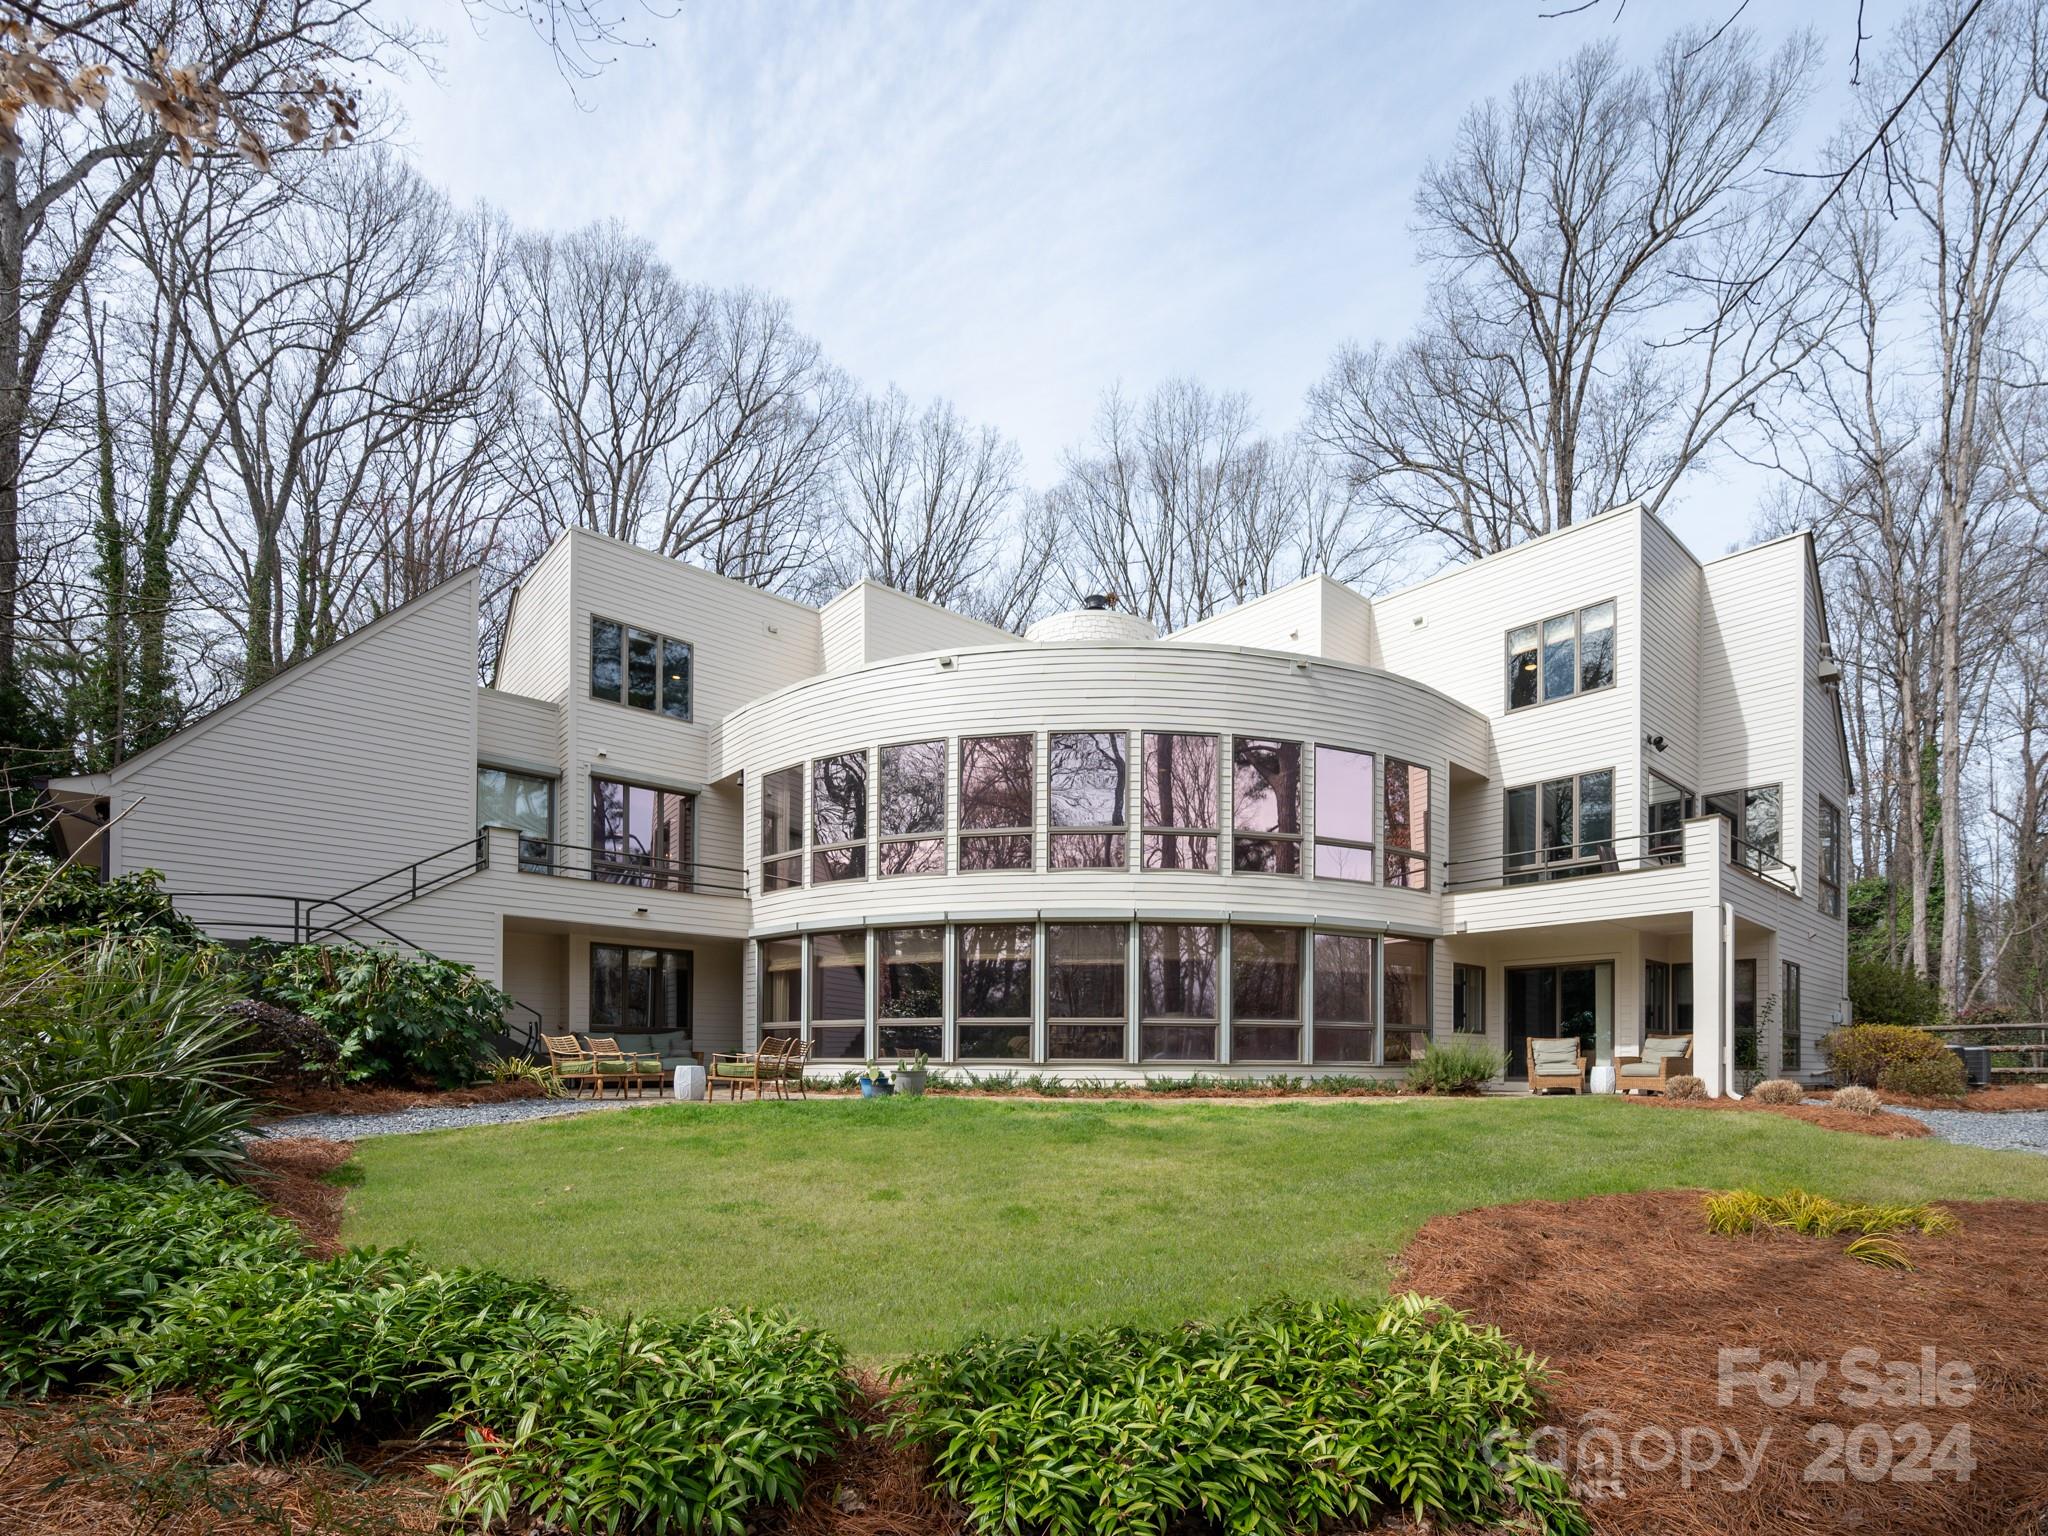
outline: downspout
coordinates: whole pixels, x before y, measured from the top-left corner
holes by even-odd
[[[1740,1100],[1743,1096],[1737,1088],[1734,1063],[1733,1012],[1733,983],[1735,958],[1733,954],[1733,930],[1734,916],[1732,902],[1724,900],[1722,904],[1721,939],[1719,960],[1722,971],[1721,997],[1724,1015],[1720,1050],[1723,1057],[1723,1084],[1725,1096],[1733,1100]]]

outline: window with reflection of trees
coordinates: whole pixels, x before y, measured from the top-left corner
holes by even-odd
[[[877,1057],[909,1056],[919,1052],[938,1057],[943,1051],[944,929],[936,926],[879,929],[876,934],[877,999]]]
[[[1127,860],[1126,809],[1128,797],[1127,741],[1123,733],[1052,733],[1049,738],[1048,794],[1049,816],[1049,867],[1056,869],[1124,869]]]
[[[1302,929],[1233,925],[1230,932],[1231,973],[1232,1060],[1241,1063],[1288,1063],[1300,1061]]]
[[[1384,982],[1384,1062],[1403,1063],[1419,1058],[1430,1036],[1430,944],[1427,940],[1391,938],[1384,941],[1382,958]]]
[[[1059,924],[1047,925],[1047,1055],[1052,1060],[1122,1061],[1126,1055],[1125,1021],[1128,1009],[1126,987],[1128,928],[1123,924]]]
[[[887,746],[880,749],[880,874],[884,876],[945,873],[946,766],[947,744],[941,739]]]
[[[592,776],[591,789],[592,876],[599,881],[678,891],[690,890],[692,797],[686,794]]]
[[[762,890],[770,891],[799,887],[803,884],[803,766],[794,765],[762,776],[761,809]]]
[[[1211,924],[1165,923],[1139,926],[1140,982],[1140,1053],[1143,1060],[1212,1061],[1217,1059],[1219,927]]]
[[[814,934],[811,938],[810,1005],[813,1054],[820,1059],[859,1060],[866,1058],[866,934],[856,931]]]
[[[961,743],[960,784],[960,866],[961,870],[1030,869],[1033,864],[1033,736],[1027,735],[964,738]]]
[[[1313,993],[1313,1058],[1317,1064],[1356,1065],[1372,1063],[1375,1057],[1375,1016],[1373,1004],[1374,941],[1370,936],[1318,931],[1312,937]]]
[[[1301,792],[1301,743],[1241,736],[1233,742],[1233,868],[1240,872],[1300,874]]]
[[[1384,765],[1384,834],[1383,859],[1387,886],[1426,890],[1429,884],[1428,861],[1430,798],[1430,770],[1388,756]]]
[[[865,750],[815,760],[812,765],[812,878],[815,883],[866,877],[866,827],[868,762]]]
[[[957,931],[956,1055],[962,1060],[1029,1060],[1031,1051],[1033,928],[1032,924],[961,924]]]
[[[1213,871],[1217,868],[1218,819],[1217,740],[1215,736],[1177,733],[1145,732],[1141,770],[1142,857],[1145,869]]]

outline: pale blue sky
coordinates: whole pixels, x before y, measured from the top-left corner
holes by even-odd
[[[677,17],[634,22],[653,42],[572,91],[519,22],[492,16],[480,34],[450,0],[413,0],[422,21],[444,33],[441,79],[404,82],[405,138],[421,169],[461,200],[489,199],[524,226],[563,229],[610,217],[649,237],[684,277],[715,284],[750,283],[782,295],[838,364],[876,390],[893,381],[919,400],[937,393],[1018,440],[1034,483],[1048,483],[1113,382],[1137,392],[1182,372],[1249,395],[1268,429],[1285,430],[1342,339],[1398,338],[1411,324],[1424,286],[1408,231],[1410,194],[1425,159],[1447,148],[1462,110],[1587,41],[1613,36],[1632,57],[1647,57],[1669,29],[1725,17],[1738,0],[1649,0],[1546,21],[1559,0],[1443,0],[1349,7],[1172,0],[970,6],[951,0],[827,4],[685,0]],[[1808,120],[1809,148],[1845,110],[1855,0],[1767,0],[1744,17],[1773,41],[1793,25],[1812,24],[1829,50],[1822,91]],[[1695,488],[1673,518],[1701,554],[1717,553],[1748,531],[1760,482],[1741,468]],[[1879,48],[1899,0],[1868,5]]]

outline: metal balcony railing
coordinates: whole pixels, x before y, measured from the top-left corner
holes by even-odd
[[[1515,851],[1500,856],[1448,861],[1445,886],[1447,890],[1493,889],[1636,872],[1684,864],[1683,833],[1676,829],[1629,836]]]
[[[1796,867],[1761,848],[1733,837],[1731,830],[1729,862],[1732,866],[1743,870],[1796,895],[1798,887]]]
[[[525,873],[692,894],[745,897],[749,893],[745,869],[665,858],[634,849],[594,848],[520,835],[517,868]]]

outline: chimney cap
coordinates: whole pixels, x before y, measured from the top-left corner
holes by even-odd
[[[1120,597],[1114,590],[1106,593],[1089,595],[1084,597],[1082,605],[1085,610],[1094,611],[1115,610],[1119,607]]]

